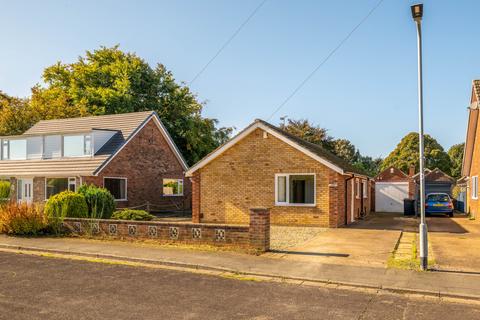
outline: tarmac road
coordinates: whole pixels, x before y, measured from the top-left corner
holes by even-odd
[[[390,294],[325,288],[300,285],[232,279],[177,271],[116,264],[98,263],[0,252],[0,319],[214,319],[420,319],[480,319],[480,305],[448,302],[430,298],[412,297]]]

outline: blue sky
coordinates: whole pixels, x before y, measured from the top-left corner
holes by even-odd
[[[57,61],[72,62],[87,49],[120,44],[122,50],[135,52],[153,66],[158,62],[165,64],[179,81],[189,82],[254,9],[261,0],[223,1],[216,0],[126,1],[0,1],[2,16],[0,23],[0,90],[12,95],[27,96],[34,84],[40,82],[43,69]],[[279,117],[306,118],[329,129],[330,134],[339,138],[349,138],[365,155],[386,156],[406,133],[417,130],[416,34],[409,7],[414,1],[385,0],[377,10],[345,44],[270,121],[279,124]],[[204,111],[205,116],[217,118],[222,126],[234,126],[240,130],[256,118],[267,118],[294,89],[367,13],[379,0],[338,0],[332,1],[310,0],[268,0],[230,44],[191,86],[201,100],[208,101]],[[480,78],[480,68],[477,14],[480,10],[480,1],[425,0],[424,35],[425,129],[446,148],[464,140],[467,112],[473,78]]]

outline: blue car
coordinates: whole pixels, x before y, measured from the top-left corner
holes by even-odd
[[[425,214],[435,214],[437,213],[448,214],[449,217],[453,217],[454,209],[452,200],[448,194],[444,193],[431,193],[426,196],[425,205]]]

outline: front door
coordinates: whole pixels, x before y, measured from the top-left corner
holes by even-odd
[[[33,197],[33,179],[19,179],[17,183],[17,196],[18,202],[25,203],[29,204],[32,203]]]

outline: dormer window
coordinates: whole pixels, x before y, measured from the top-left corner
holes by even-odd
[[[64,135],[63,146],[64,151],[63,156],[66,157],[78,157],[91,155],[92,150],[91,145],[92,145],[91,140],[91,134],[83,134],[81,135]]]

